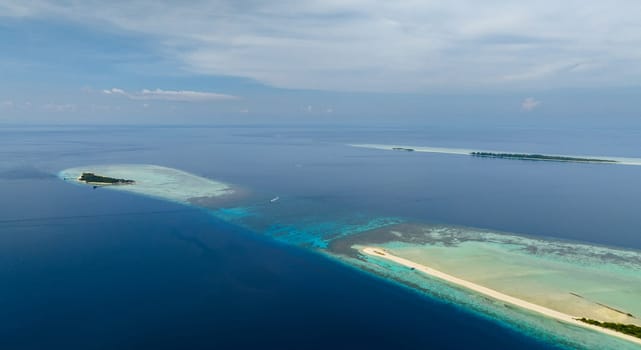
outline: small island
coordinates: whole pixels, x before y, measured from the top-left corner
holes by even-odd
[[[587,158],[564,156],[547,155],[539,154],[504,153],[482,152],[471,152],[470,155],[477,157],[495,158],[508,159],[527,160],[542,161],[552,161],[569,162],[573,162],[606,163],[617,163],[617,161],[613,160],[593,158]]]
[[[411,148],[397,147],[393,147],[392,150],[399,151],[404,151],[411,152],[415,151],[415,150]]]
[[[214,200],[232,200],[241,196],[232,185],[202,177],[181,170],[150,164],[108,164],[98,165],[94,164],[79,167],[64,169],[58,173],[58,177],[74,184],[117,191],[122,191],[187,205],[213,206]]]
[[[596,320],[584,318],[580,318],[579,321],[589,324],[609,329],[639,338],[641,338],[641,327],[635,325],[609,322],[601,322]]]
[[[133,180],[113,178],[104,176],[97,175],[93,173],[87,172],[83,172],[77,180],[83,182],[90,184],[99,185],[116,185],[133,184],[136,182]]]

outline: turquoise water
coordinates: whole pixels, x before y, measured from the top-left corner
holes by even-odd
[[[466,309],[474,312],[478,315],[497,321],[508,327],[541,339],[572,349],[578,348],[585,349],[637,349],[640,347],[630,342],[603,335],[597,332],[566,324],[532,313],[513,307],[507,306],[503,303],[446,283],[441,280],[424,275],[418,274],[405,267],[392,264],[387,261],[373,257],[369,257],[364,260],[347,259],[348,263],[353,264],[378,275],[424,293],[428,296]]]
[[[314,248],[322,248],[320,251],[349,265],[403,285],[430,297],[474,312],[478,315],[492,319],[508,327],[541,339],[570,348],[595,349],[639,349],[638,345],[590,330],[572,325],[561,323],[538,314],[507,305],[435,278],[419,274],[405,267],[371,256],[348,257],[325,250],[328,243],[318,238],[319,229],[327,228],[335,231],[339,223],[307,227],[293,226],[289,228],[296,233],[291,236],[279,236],[291,244],[301,244],[298,234],[305,231],[301,236],[308,237],[318,243]],[[523,245],[531,246],[535,244],[539,247],[539,257],[557,263],[561,262],[573,268],[593,268],[610,277],[608,283],[627,275],[634,279],[625,281],[635,294],[629,295],[623,304],[632,305],[636,302],[641,302],[641,295],[634,281],[640,277],[641,265],[637,259],[641,254],[633,251],[626,251],[584,244],[530,238],[515,235],[483,232],[492,238],[486,238],[494,245],[502,245],[501,249],[514,250],[524,249]],[[382,227],[365,222],[360,228],[357,224],[345,227],[353,235]],[[580,278],[576,275],[552,276],[550,282],[553,286],[558,279]],[[393,249],[404,244],[391,242],[382,246]],[[604,280],[590,280],[592,286],[599,286]],[[392,224],[401,219],[389,219],[388,223]],[[388,222],[384,220],[375,220],[376,224]],[[461,260],[465,260],[466,256],[460,256]],[[309,246],[306,241],[302,246]],[[591,277],[595,277],[593,269]],[[474,266],[478,269],[483,266]]]
[[[262,233],[281,241],[291,244],[320,249],[325,249],[334,240],[347,236],[387,226],[393,224],[400,223],[402,219],[394,218],[375,218],[369,219],[362,217],[356,217],[364,222],[361,223],[329,222],[319,222],[313,219],[314,218],[292,224],[284,224],[276,223],[270,226]]]
[[[230,208],[222,208],[212,211],[211,210],[212,215],[229,222],[237,222],[245,218],[255,215],[252,208],[244,207],[232,207]]]
[[[287,208],[261,202],[253,206],[223,207],[216,209],[205,209],[211,215],[287,244],[311,249],[354,268],[366,271],[416,290],[431,298],[447,302],[498,322],[508,327],[530,335],[572,348],[608,348],[629,349],[638,348],[634,344],[578,327],[561,323],[474,293],[434,278],[416,273],[406,268],[372,256],[350,256],[328,249],[332,243],[352,239],[364,233],[395,227],[408,221],[399,217],[376,217],[356,212],[347,212],[339,216],[327,214],[316,216],[291,215]],[[455,247],[467,242],[486,242],[507,250],[535,251],[535,255],[542,256],[547,259],[580,265],[591,264],[607,269],[602,263],[606,259],[614,263],[610,267],[623,268],[627,274],[632,267],[633,274],[641,268],[641,255],[632,251],[622,251],[593,245],[564,242],[470,229],[466,230],[454,227],[441,226],[437,229],[428,229],[425,237],[410,237],[410,239],[422,239],[439,246],[451,245]],[[407,243],[391,241],[384,244],[391,249],[400,249],[410,247]],[[303,208],[316,207],[316,203],[308,203],[299,200],[294,206]],[[253,198],[244,198],[245,203]]]
[[[45,179],[61,169],[90,164],[150,163],[185,170],[198,175],[255,191],[247,198],[225,204],[222,209],[211,206],[200,210],[208,215],[293,247],[287,252],[311,251],[341,262],[352,269],[372,273],[384,280],[427,295],[429,300],[411,307],[426,314],[433,312],[439,316],[421,318],[425,325],[419,332],[427,338],[413,344],[418,348],[443,335],[448,325],[456,324],[477,337],[479,344],[499,348],[508,333],[492,328],[483,338],[481,330],[490,325],[503,325],[535,337],[517,337],[516,343],[525,348],[541,346],[534,339],[550,340],[546,345],[561,343],[568,347],[626,348],[631,346],[585,330],[571,331],[553,321],[550,330],[535,325],[549,321],[535,315],[527,317],[499,305],[493,310],[483,298],[433,280],[418,279],[400,267],[337,253],[336,245],[371,229],[397,223],[431,223],[483,228],[500,232],[519,232],[530,236],[585,242],[587,247],[608,246],[641,249],[639,234],[639,199],[641,195],[638,167],[609,167],[585,164],[560,164],[494,160],[424,153],[419,154],[384,152],[343,146],[348,143],[427,144],[443,147],[481,149],[527,149],[550,153],[585,154],[608,154],[637,157],[641,138],[629,130],[551,130],[547,124],[541,128],[446,128],[439,125],[392,130],[385,128],[268,128],[250,127],[146,128],[135,127],[59,130],[52,128],[11,130],[2,134],[3,153],[8,161],[0,164],[0,182],[6,194],[1,214],[9,219],[33,216],[38,191],[50,206],[37,211],[42,216],[81,215],[120,208],[120,203],[139,202],[130,194],[102,189],[80,189],[60,183],[60,189],[54,193],[50,184],[3,180],[7,178]],[[358,324],[340,324],[341,317],[335,312],[321,328],[336,332],[358,329]],[[340,305],[342,310],[385,286],[380,284],[355,292]],[[553,244],[550,251],[539,241],[540,252],[550,260],[567,259]],[[203,254],[203,260],[217,254],[239,254],[232,246],[220,245]],[[221,265],[242,277],[248,272],[234,268],[242,262]],[[458,349],[477,345],[474,340],[457,339]],[[384,305],[386,298],[373,298],[390,315],[394,314],[392,306]],[[418,312],[404,310],[399,317],[418,318]],[[156,219],[144,217],[136,221],[140,230],[146,230],[144,222]],[[170,247],[180,247],[190,236],[184,234]],[[57,234],[63,233],[66,227],[53,223],[51,229]],[[144,246],[132,250],[133,257],[147,250]],[[435,306],[435,301],[452,305],[457,308]],[[468,311],[493,321],[482,322]],[[4,266],[16,266],[22,256]],[[269,265],[270,256],[256,265]],[[212,237],[216,236],[219,226],[212,227]],[[180,305],[165,298],[165,305]],[[277,196],[281,199],[274,204],[268,200]],[[152,271],[163,282],[163,273]],[[105,258],[101,266],[109,266],[109,259]],[[234,300],[231,292],[224,304]],[[346,282],[337,278],[337,288]],[[515,247],[505,240],[500,245]],[[449,316],[453,309],[464,311]],[[168,205],[148,200],[156,206]],[[379,323],[394,328],[395,323]],[[563,328],[555,334],[554,327]]]

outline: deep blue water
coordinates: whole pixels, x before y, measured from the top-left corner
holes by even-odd
[[[571,239],[641,249],[639,167],[487,160],[445,155],[401,154],[344,147],[344,143],[371,142],[621,156],[640,156],[641,142],[634,132],[623,130],[470,130],[459,128],[435,128],[257,127],[152,128],[148,127],[42,127],[0,127],[0,311],[0,349],[83,348],[249,348],[258,347],[299,348],[355,348],[392,346],[396,348],[548,348],[552,346],[466,312],[338,264],[306,250],[282,244],[217,219],[201,210],[127,194],[68,185],[52,177],[59,169],[86,164],[142,162],[170,166],[243,186],[268,197],[280,195],[284,213],[288,202],[295,202],[290,216],[337,218],[351,213],[392,216]]]
[[[216,220],[202,211],[119,193],[104,193],[97,200],[91,191],[52,180],[14,181],[15,194],[25,211],[17,218],[49,218],[26,220],[3,220],[0,224],[0,278],[3,282],[0,291],[0,349],[105,349],[148,348],[152,349],[199,348],[352,348],[392,346],[396,349],[451,345],[462,349],[472,344],[493,347],[520,347],[545,348],[541,344],[493,324],[339,265],[301,249],[284,246]],[[457,338],[456,333],[466,332],[466,338]],[[28,186],[37,187],[37,191],[25,191]]]

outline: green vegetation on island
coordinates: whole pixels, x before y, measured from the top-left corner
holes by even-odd
[[[403,151],[412,152],[415,150],[411,148],[395,147],[393,147],[392,150],[399,151]]]
[[[590,319],[585,318],[581,318],[576,320],[578,320],[583,322],[589,324],[609,329],[616,331],[639,338],[641,338],[641,327],[635,325],[629,324],[616,323],[608,322],[602,322]]]
[[[93,173],[85,172],[78,178],[79,181],[83,181],[87,183],[113,184],[133,184],[136,182],[133,180],[121,179],[102,176]]]
[[[470,155],[477,157],[497,158],[506,159],[528,160],[543,161],[551,161],[574,162],[587,162],[610,163],[618,163],[614,160],[591,158],[572,157],[566,156],[545,155],[539,154],[531,154],[509,153],[478,152],[471,152]]]

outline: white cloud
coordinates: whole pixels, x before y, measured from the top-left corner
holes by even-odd
[[[519,73],[507,75],[503,77],[506,80],[520,81],[525,81],[538,80],[557,74],[565,70],[570,71],[575,67],[582,65],[579,63],[555,63],[553,64],[545,64],[540,66],[532,67],[528,68],[526,71]]]
[[[542,104],[542,102],[537,100],[532,97],[528,97],[522,101],[521,106],[522,110],[527,111],[532,111],[538,107]]]
[[[270,85],[287,88],[365,91],[423,91],[427,89],[459,88],[518,87],[617,86],[636,85],[641,81],[641,32],[638,28],[641,0],[592,1],[576,0],[559,1],[547,0],[524,2],[454,0],[448,1],[411,0],[403,1],[350,0],[284,0],[268,2],[221,0],[202,0],[195,6],[184,6],[178,2],[142,0],[122,2],[31,0],[26,6],[24,0],[0,0],[0,13],[6,16],[51,18],[77,22],[91,26],[110,26],[121,31],[148,37],[158,45],[157,51],[179,61],[185,69],[197,73],[251,78]],[[174,93],[170,94],[153,93],[154,98],[199,99],[203,98]]]
[[[230,100],[237,99],[238,97],[230,95],[217,93],[182,90],[178,91],[157,89],[153,90],[148,90],[146,89],[137,94],[130,95],[130,98],[145,100],[157,100],[180,101],[198,102],[199,101],[207,101]]]
[[[102,93],[112,95],[110,94],[119,95],[126,95],[125,91],[121,89],[117,88],[113,88],[111,89],[106,89],[102,91],[104,92]]]
[[[14,107],[14,102],[10,100],[3,100],[5,101],[0,101],[0,108],[5,109],[10,109]]]
[[[118,95],[125,96],[133,100],[161,100],[168,101],[191,102],[202,102],[228,100],[238,99],[238,97],[232,95],[209,92],[205,92],[185,90],[168,90],[156,89],[154,90],[144,89],[138,92],[129,93],[122,89],[116,88],[102,90],[103,93],[109,95]]]
[[[40,12],[40,7],[47,5],[41,2],[34,4],[30,4],[26,2],[16,1],[2,1],[0,4],[0,17],[27,17],[32,16]],[[37,9],[32,8],[30,5],[36,5]]]
[[[58,104],[51,103],[43,105],[43,109],[47,111],[58,112],[75,112],[77,109],[77,105],[73,104]]]

